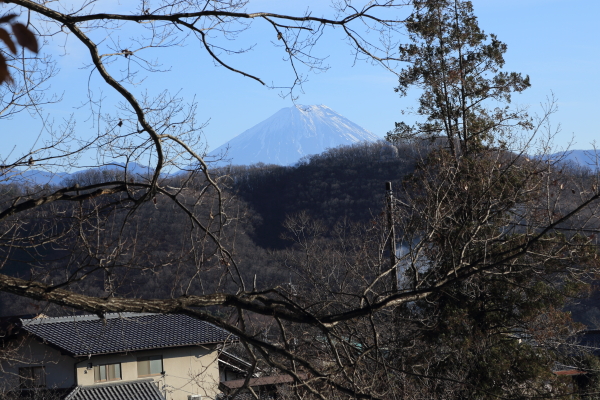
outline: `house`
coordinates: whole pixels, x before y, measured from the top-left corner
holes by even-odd
[[[17,389],[20,396],[45,391],[65,400],[80,400],[98,398],[109,400],[134,399],[161,400],[189,400],[214,399],[219,392],[219,353],[225,342],[237,340],[231,334],[211,324],[180,314],[151,314],[124,313],[120,314],[107,314],[104,319],[94,315],[75,316],[52,318],[21,318],[15,321],[9,340],[5,340],[5,346],[12,347],[19,357],[1,361],[2,372],[0,384],[7,388]]]
[[[219,354],[218,362],[219,360],[220,382],[235,380],[244,379],[252,369],[252,364],[245,360],[227,351],[223,350]],[[252,376],[254,377],[264,375],[262,369],[255,367]]]

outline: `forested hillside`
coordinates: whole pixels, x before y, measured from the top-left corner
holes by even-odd
[[[396,196],[401,199],[405,195],[403,181],[414,169],[417,161],[425,159],[429,148],[413,144],[393,145],[385,142],[341,146],[304,159],[293,167],[258,164],[247,166],[233,166],[219,169],[216,174],[225,185],[230,221],[222,231],[233,249],[245,279],[257,278],[259,287],[281,285],[293,280],[293,272],[286,268],[283,259],[288,257],[293,245],[284,223],[286,219],[302,213],[311,220],[320,221],[325,236],[338,222],[360,226],[372,225],[373,221],[381,219],[384,206],[385,182],[392,181]],[[165,281],[186,282],[201,269],[205,287],[227,287],[229,281],[209,266],[221,262],[217,257],[195,258],[195,249],[180,251],[191,243],[181,232],[190,229],[189,221],[179,209],[166,206],[165,198],[158,196],[155,203],[142,205],[134,217],[137,227],[126,234],[132,243],[107,259],[112,267],[127,263],[122,259],[132,250],[131,263],[135,259],[136,269],[112,269],[111,282],[119,293],[135,297],[169,296],[173,288],[161,284]],[[79,263],[88,263],[87,256],[70,234],[59,245],[55,242],[32,251],[15,245],[3,268],[5,273],[34,278],[38,259],[54,259],[54,275],[74,268]],[[594,290],[588,299],[577,300],[569,306],[576,320],[594,328],[600,327],[600,311],[597,307],[598,290]],[[117,172],[89,170],[72,176],[65,185],[89,185],[108,179],[119,179]],[[34,303],[3,294],[0,300],[4,315],[35,311]],[[105,291],[106,279],[98,259],[96,271],[90,272],[95,279],[88,279],[82,289],[99,293]],[[18,187],[14,185],[2,185],[3,196],[14,196],[16,191],[52,192],[52,187]],[[202,177],[181,175],[165,179],[165,183],[175,187],[187,181],[196,181],[197,192],[204,184]],[[586,171],[571,164],[557,169],[556,176],[586,175]],[[46,220],[43,212],[33,216],[25,230],[38,228],[54,221]],[[99,224],[107,230],[121,225],[116,213],[105,220],[99,215]],[[214,209],[204,203],[204,221],[210,221]],[[110,240],[104,239],[98,246],[112,247]],[[62,224],[51,227],[58,232]],[[568,203],[571,199],[564,197],[561,201]],[[179,292],[190,290],[179,286]],[[195,193],[189,192],[188,197],[193,198]]]
[[[253,239],[259,246],[267,248],[282,248],[287,245],[281,238],[285,217],[304,211],[314,218],[322,221],[330,226],[343,218],[356,222],[367,222],[382,211],[384,204],[385,182],[392,181],[397,188],[405,175],[412,172],[419,149],[408,145],[394,146],[385,142],[379,142],[343,146],[331,149],[321,154],[308,157],[292,167],[258,164],[250,166],[235,166],[220,170],[221,174],[226,174],[231,177],[231,188],[236,195],[247,203],[261,217],[254,228]]]
[[[227,189],[223,193],[229,221],[214,232],[232,248],[244,278],[251,280],[256,276],[260,287],[274,286],[289,281],[290,273],[281,262],[281,251],[294,244],[283,238],[285,218],[304,212],[329,228],[342,219],[352,224],[362,224],[378,216],[383,207],[385,181],[399,182],[413,169],[415,148],[409,146],[399,147],[381,142],[339,147],[306,159],[293,167],[267,165],[239,166],[218,170],[216,174]],[[37,228],[45,230],[57,239],[32,251],[23,243],[17,243],[9,250],[3,249],[3,272],[13,275],[50,281],[65,272],[88,277],[79,289],[95,293],[113,290],[123,295],[137,297],[169,296],[192,290],[183,284],[199,273],[202,283],[193,289],[201,291],[220,287],[225,291],[232,280],[221,275],[218,266],[224,261],[216,255],[216,248],[197,249],[192,244],[198,232],[193,229],[182,210],[168,206],[167,198],[158,194],[155,201],[140,205],[135,215],[120,214],[110,203],[114,198],[106,198],[106,204],[85,228],[90,231],[99,230],[97,241],[81,243],[78,232],[69,230],[66,220],[83,217],[89,210],[76,204],[64,204],[61,212],[62,218],[49,217],[56,210],[49,206],[31,214],[28,223],[16,228],[24,237]],[[163,184],[173,187],[186,187],[183,199],[191,199],[207,187],[203,176],[182,174],[164,179]],[[119,180],[118,171],[87,170],[71,176],[64,184],[69,187],[92,185],[105,180]],[[1,187],[1,197],[6,199],[19,194],[24,197],[33,194],[52,193],[55,188],[48,186],[40,187],[9,184]],[[33,302],[2,294],[2,313],[7,314],[34,312]],[[203,221],[209,228],[218,212],[214,194],[198,206]],[[117,229],[126,217],[132,224],[126,232]],[[40,260],[53,260],[52,271],[42,268]],[[90,247],[102,255],[90,260]],[[162,285],[164,281],[174,282],[174,287]],[[147,176],[136,176],[142,182]],[[89,265],[83,271],[79,265]]]

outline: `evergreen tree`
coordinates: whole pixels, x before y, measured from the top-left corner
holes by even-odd
[[[400,47],[400,58],[410,64],[400,74],[397,92],[404,96],[412,88],[418,88],[422,90],[416,115],[425,119],[411,126],[403,122],[396,123],[395,129],[388,134],[388,140],[395,141],[408,138],[419,137],[434,139],[440,137],[447,138],[450,150],[455,157],[477,151],[484,145],[502,144],[511,128],[516,126],[531,128],[531,122],[524,110],[513,110],[505,105],[511,101],[511,94],[521,92],[530,86],[529,77],[513,72],[509,73],[501,70],[504,65],[504,54],[508,47],[493,35],[486,35],[479,27],[470,1],[452,0],[414,0],[415,12],[406,20],[410,43]]]
[[[556,343],[575,329],[569,315],[561,311],[566,299],[584,287],[580,277],[596,250],[585,235],[564,234],[559,225],[566,213],[544,199],[562,196],[563,183],[557,186],[558,174],[551,165],[540,160],[532,161],[510,151],[512,136],[537,128],[523,110],[509,108],[511,95],[530,87],[529,77],[502,71],[507,46],[492,35],[486,35],[478,26],[471,2],[458,0],[414,0],[414,13],[408,18],[407,27],[411,43],[400,48],[402,59],[411,64],[400,73],[398,92],[405,96],[412,87],[422,90],[416,114],[424,119],[411,126],[401,121],[387,137],[392,143],[414,138],[438,141],[439,146],[431,147],[403,188],[408,200],[399,202],[396,232],[400,232],[409,251],[401,262],[401,281],[412,289],[444,286],[434,295],[398,310],[400,320],[410,321],[411,330],[404,324],[398,327],[398,358],[409,375],[430,377],[428,388],[431,398],[518,398],[553,395],[567,388],[551,374],[556,355],[550,343]]]

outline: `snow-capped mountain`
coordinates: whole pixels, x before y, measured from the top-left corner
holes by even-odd
[[[365,141],[375,141],[379,139],[376,135],[366,130],[324,105],[298,106],[282,109],[267,119],[237,136],[228,142],[209,153],[209,158],[218,159],[225,158],[218,164],[230,163],[236,165],[246,165],[261,162],[268,164],[293,165],[304,155],[318,154],[329,148]]]
[[[597,159],[600,159],[600,150],[591,149],[589,150],[568,150],[568,151],[551,154],[549,157],[550,159],[561,160],[564,162],[569,161],[574,163],[580,166],[585,166],[593,170],[598,169],[597,163]]]

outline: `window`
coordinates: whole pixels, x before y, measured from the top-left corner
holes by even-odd
[[[138,357],[137,362],[138,376],[141,377],[156,375],[162,374],[163,370],[163,364],[162,355],[156,356]]]
[[[19,372],[20,388],[31,388],[46,387],[46,379],[45,368],[42,366],[36,366],[34,367],[29,367],[19,368]]]
[[[112,381],[121,379],[121,363],[113,363],[115,364],[96,365],[93,367],[94,371],[94,382],[101,382]]]

